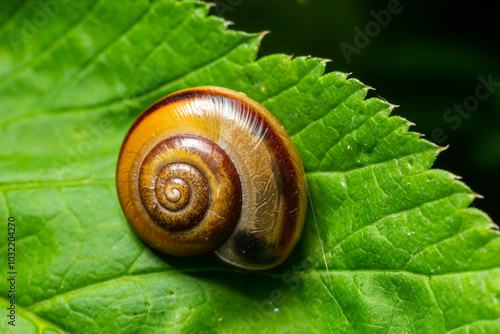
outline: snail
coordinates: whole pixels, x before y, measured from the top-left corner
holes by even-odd
[[[220,260],[234,267],[250,270],[263,270],[277,266],[287,258],[300,238],[306,212],[307,202],[305,175],[298,152],[284,128],[268,110],[242,93],[219,87],[206,86],[183,90],[164,97],[146,109],[134,123],[125,138],[119,156],[117,168],[117,189],[120,202],[126,217],[136,234],[152,247],[169,254],[179,256],[191,256],[213,252]]]

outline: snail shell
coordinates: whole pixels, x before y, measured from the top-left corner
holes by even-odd
[[[297,150],[283,127],[264,107],[240,93],[224,88],[207,86],[183,90],[163,98],[148,108],[131,127],[122,146],[117,166],[117,186],[120,203],[129,222],[139,237],[158,250],[177,256],[188,256],[214,252],[219,259],[233,266],[251,270],[267,269],[282,263],[288,256],[300,237],[305,217],[307,202],[305,176]]]

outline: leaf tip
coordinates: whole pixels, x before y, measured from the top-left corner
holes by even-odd
[[[386,99],[379,95],[377,95],[377,98],[383,101],[391,110],[391,111],[399,107],[399,105],[393,104],[386,100]],[[365,86],[365,89],[370,90],[374,90],[376,89],[370,86]]]
[[[213,8],[217,6],[217,4],[213,2],[206,2],[205,4],[207,8]]]
[[[401,106],[399,105],[393,104],[388,102],[389,106],[391,109],[392,110],[396,109],[397,108]]]
[[[447,146],[438,146],[438,153],[440,153],[446,151],[449,147],[449,145],[445,145]]]
[[[475,199],[484,199],[484,196],[480,194],[476,193],[471,194],[473,195]]]
[[[267,35],[271,33],[271,31],[270,30],[266,30],[259,33],[259,38],[262,39]]]

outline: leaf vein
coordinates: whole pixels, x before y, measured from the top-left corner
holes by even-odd
[[[364,230],[374,225],[387,218],[410,212],[411,211],[419,208],[425,205],[441,201],[442,200],[453,197],[457,193],[453,193],[453,194],[442,197],[421,203],[417,206],[406,208],[393,212],[384,214],[379,218],[357,229],[341,240],[333,246],[332,245],[332,250],[337,247],[346,242],[350,238]]]
[[[46,55],[56,47],[63,41],[66,40],[67,36],[74,31],[77,27],[91,15],[93,14],[95,9],[103,0],[96,0],[89,10],[69,29],[67,30],[57,38],[52,41],[47,47],[34,57],[25,63],[14,71],[9,73],[0,83],[0,88],[4,87],[10,82],[16,78],[19,74],[27,68],[36,64],[43,60]]]

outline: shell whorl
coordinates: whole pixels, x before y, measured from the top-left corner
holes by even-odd
[[[178,92],[161,99],[146,110],[132,126],[122,146],[117,171],[117,183],[119,198],[128,220],[138,235],[155,248],[174,255],[186,256],[214,251],[221,260],[234,266],[249,269],[266,269],[281,263],[289,254],[300,237],[306,209],[306,187],[303,169],[297,152],[286,131],[266,109],[243,94],[219,87],[199,87]]]

